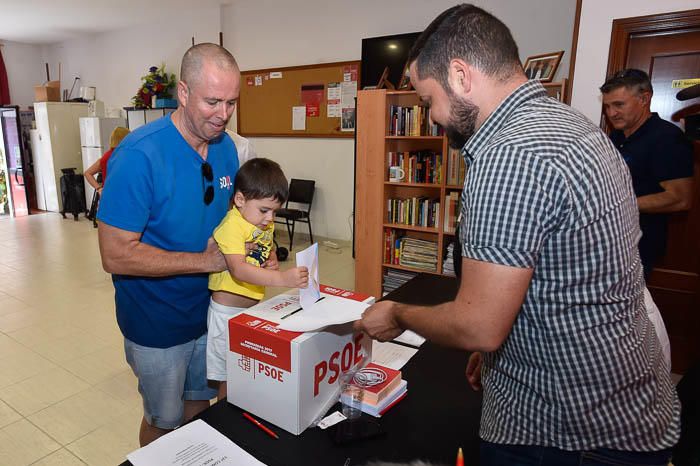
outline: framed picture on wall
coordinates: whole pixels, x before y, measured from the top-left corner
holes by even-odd
[[[389,90],[393,90],[394,89],[394,85],[388,80],[389,72],[389,67],[387,66],[384,70],[382,74],[376,87],[376,89],[383,89],[385,88]]]
[[[410,63],[407,62],[404,67],[400,80],[397,87],[398,90],[412,90],[412,85],[410,79],[410,73],[409,69]]]
[[[523,66],[524,71],[528,79],[534,79],[543,82],[551,82],[556,72],[564,52],[563,51],[547,53],[528,57]]]

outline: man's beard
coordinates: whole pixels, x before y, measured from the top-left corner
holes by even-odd
[[[479,112],[479,108],[469,101],[461,99],[453,94],[451,104],[451,112],[447,123],[444,128],[448,139],[448,143],[451,148],[457,149],[461,149],[475,132],[476,120]]]

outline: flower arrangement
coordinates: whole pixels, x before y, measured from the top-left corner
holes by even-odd
[[[132,99],[134,106],[138,108],[151,108],[152,101],[152,97],[163,99],[168,99],[172,98],[172,90],[174,89],[176,82],[174,74],[168,74],[165,70],[165,65],[163,64],[159,67],[151,66],[147,75],[141,77],[142,84],[136,95]]]

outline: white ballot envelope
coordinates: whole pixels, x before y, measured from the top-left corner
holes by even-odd
[[[351,322],[361,319],[362,313],[370,304],[366,303],[333,296],[327,296],[317,301],[310,306],[299,310],[293,311],[276,326],[280,329],[297,332],[302,332],[319,331],[329,326]]]
[[[318,242],[314,244],[302,251],[296,253],[296,263],[297,267],[307,266],[309,274],[309,279],[307,288],[303,288],[299,289],[300,304],[303,309],[307,309],[317,302],[321,296],[320,292],[318,258]]]

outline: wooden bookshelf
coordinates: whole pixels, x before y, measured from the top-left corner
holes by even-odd
[[[557,82],[553,82],[541,83],[547,92],[548,95],[562,102],[569,104],[566,100],[566,96],[568,81],[565,77],[562,81]]]
[[[366,90],[358,92],[356,132],[357,136],[355,232],[355,290],[378,297],[382,296],[382,284],[384,272],[391,269],[420,273],[425,271],[397,264],[385,263],[385,230],[390,229],[408,237],[432,241],[437,244],[438,255],[437,270],[429,273],[442,274],[442,254],[445,237],[451,238],[455,235],[444,232],[445,197],[450,191],[461,190],[461,184],[446,184],[448,144],[446,136],[397,136],[390,134],[390,109],[391,105],[407,107],[421,105],[415,91]],[[388,156],[390,152],[410,152],[415,151],[432,151],[441,157],[439,183],[389,182]],[[439,200],[440,204],[438,221],[436,227],[429,227],[389,223],[387,216],[389,199],[425,197]]]

